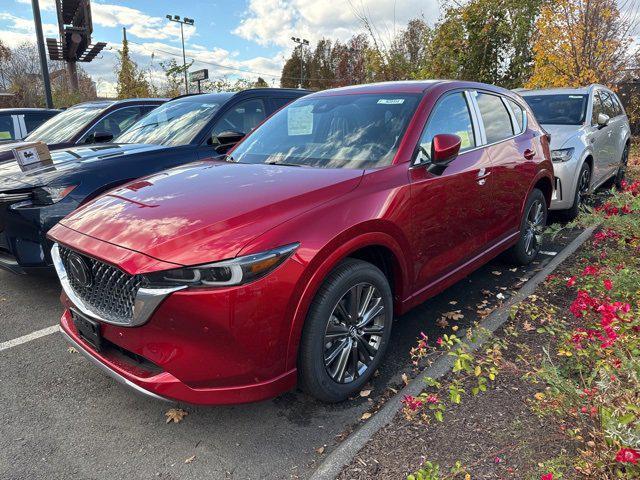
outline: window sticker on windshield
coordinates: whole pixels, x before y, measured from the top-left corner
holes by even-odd
[[[312,114],[313,105],[307,105],[309,106],[296,107],[292,107],[287,110],[288,130],[288,135],[292,136],[301,135],[310,135],[313,131],[313,112]]]
[[[569,95],[569,98],[574,99],[581,99],[584,97],[581,95]]]
[[[392,105],[403,104],[405,100],[406,99],[380,99],[376,102],[379,104]]]

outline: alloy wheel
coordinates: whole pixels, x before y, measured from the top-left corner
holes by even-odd
[[[545,222],[544,208],[540,200],[535,200],[531,205],[527,215],[524,238],[525,238],[525,252],[527,256],[531,256],[535,254],[540,247],[542,240],[542,234],[544,230]]]
[[[587,193],[589,189],[590,179],[590,170],[587,168],[583,168],[581,172],[577,187],[578,191],[577,197],[577,201],[578,205],[582,204]]]
[[[331,314],[326,328],[324,340],[324,364],[327,372],[334,381],[341,384],[350,383],[362,376],[376,356],[381,345],[384,332],[385,308],[382,296],[376,287],[369,283],[360,283],[350,288],[338,301]]]
[[[616,184],[620,184],[625,177],[628,164],[629,148],[625,147],[618,172],[616,178]]]

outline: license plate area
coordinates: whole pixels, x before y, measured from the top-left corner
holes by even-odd
[[[80,337],[89,344],[97,351],[100,351],[102,347],[102,338],[99,323],[90,319],[74,310],[72,310],[72,314],[73,322]]]

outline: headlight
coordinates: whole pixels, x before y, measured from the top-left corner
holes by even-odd
[[[145,275],[150,287],[182,286],[181,285],[198,287],[225,286],[239,285],[250,282],[267,274],[273,270],[288,258],[298,247],[300,243],[294,243],[265,252],[199,266],[181,268],[157,272]]]
[[[33,205],[50,205],[59,202],[72,192],[76,188],[75,184],[70,186],[56,187],[51,187],[47,186],[34,189],[33,194]]]
[[[566,149],[551,150],[551,155],[552,161],[557,162],[565,162],[569,161],[572,157],[575,148],[568,148]]]

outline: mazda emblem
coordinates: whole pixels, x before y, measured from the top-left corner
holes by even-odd
[[[74,253],[71,253],[68,258],[69,272],[69,276],[78,284],[83,287],[87,288],[92,285],[92,278],[91,273],[89,268],[85,262],[82,257]]]

